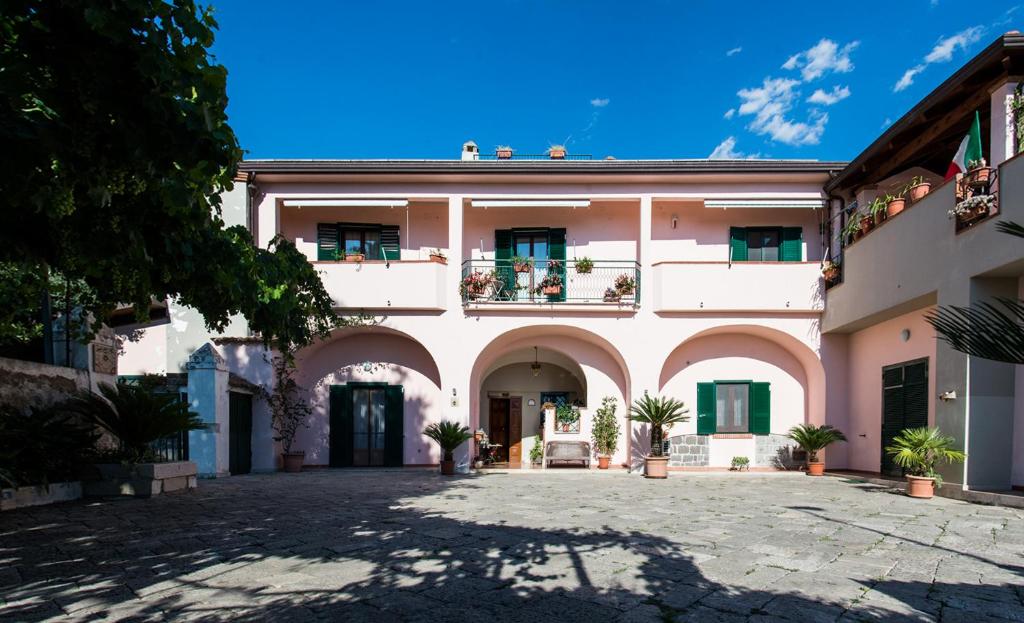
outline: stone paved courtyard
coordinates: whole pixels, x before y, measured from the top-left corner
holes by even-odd
[[[885,488],[837,478],[811,478],[796,474],[674,474],[664,483],[625,474],[560,471],[444,478],[424,471],[336,471],[248,476],[202,482],[199,492],[150,500],[88,501],[0,514],[0,619],[218,620],[455,621],[805,621],[861,620],[1024,621],[1024,522],[1021,511],[946,500],[916,501]]]

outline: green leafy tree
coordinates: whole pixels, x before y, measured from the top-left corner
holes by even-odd
[[[592,436],[595,448],[601,456],[611,456],[617,448],[620,426],[615,414],[617,406],[617,400],[613,397],[603,397],[601,406],[595,412],[592,428]]]
[[[267,343],[303,345],[335,325],[331,303],[314,269],[289,241],[277,238],[267,249],[257,249],[245,227],[226,228],[220,214],[220,195],[231,188],[242,153],[227,120],[226,68],[214,62],[208,51],[217,26],[210,8],[199,8],[189,0],[0,0],[0,203],[4,224],[0,231],[0,290],[18,295],[0,298],[0,338],[24,339],[39,330],[26,305],[36,310],[53,274],[86,285],[93,299],[87,310],[97,323],[117,304],[132,303],[141,315],[153,299],[172,297],[202,313],[210,330],[223,330],[232,315],[241,313]]]
[[[1024,364],[1024,301],[998,297],[994,302],[982,302],[970,307],[950,306],[940,308],[925,318],[933,326],[939,337],[957,351],[981,358],[1016,364]],[[997,224],[997,230],[1015,237],[1024,238],[1024,227],[1014,222],[1005,221]]]
[[[689,421],[688,410],[682,402],[668,397],[655,398],[645,395],[633,403],[630,408],[631,417],[634,422],[646,423],[651,425],[651,456],[658,457],[663,456],[663,449],[664,431],[670,428],[673,424]]]

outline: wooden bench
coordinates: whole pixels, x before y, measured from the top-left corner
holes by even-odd
[[[556,461],[565,463],[568,462],[582,462],[584,467],[590,467],[591,455],[589,443],[582,441],[551,441],[546,443],[545,457],[546,465],[549,466]]]

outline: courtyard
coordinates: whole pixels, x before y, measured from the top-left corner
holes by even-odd
[[[144,500],[87,501],[4,513],[0,518],[0,618],[7,620],[188,620],[489,621],[735,621],[934,620],[951,621],[1024,620],[1024,523],[1021,510],[977,505],[946,499],[914,500],[884,487],[838,478],[809,478],[799,474],[675,473],[660,483],[622,472],[557,470],[444,478],[424,470],[325,470],[295,474],[252,475],[202,482],[197,492]]]

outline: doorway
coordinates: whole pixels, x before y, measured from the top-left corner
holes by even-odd
[[[489,410],[489,442],[497,445],[493,451],[495,461],[501,463],[507,463],[509,459],[510,400],[506,398],[491,398]]]
[[[330,449],[329,464],[333,467],[366,467],[399,466],[403,465],[404,423],[404,390],[402,386],[382,383],[351,383],[331,386],[330,395]]]
[[[229,392],[229,453],[229,474],[234,475],[247,474],[251,472],[252,464],[252,395],[238,392]]]
[[[888,366],[882,369],[883,398],[881,432],[881,471],[883,475],[903,477],[903,470],[893,462],[892,458],[885,450],[904,429],[928,426],[928,405],[929,401],[928,382],[928,360],[924,359]]]

